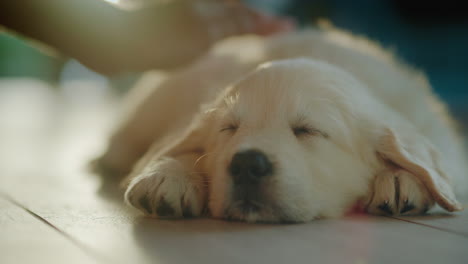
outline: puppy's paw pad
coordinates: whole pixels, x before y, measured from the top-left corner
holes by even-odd
[[[134,178],[127,189],[125,196],[127,203],[143,212],[147,215],[159,218],[174,218],[198,216],[201,214],[203,203],[203,197],[202,190],[192,182],[184,168],[178,161],[171,159],[167,159],[158,162],[149,168],[145,169],[140,175]]]
[[[392,207],[389,203],[388,199],[387,201],[386,199],[385,201],[377,206],[377,207],[380,211],[385,213],[388,214],[393,214]]]
[[[174,208],[167,202],[166,202],[164,198],[161,198],[158,203],[156,209],[156,214],[160,217],[172,217],[176,216],[176,212]]]
[[[147,214],[152,214],[153,211],[152,206],[150,203],[150,201],[146,195],[142,195],[138,200],[138,207],[142,208]]]
[[[399,212],[400,214],[404,214],[413,210],[416,208],[414,204],[409,202],[408,200],[405,200]]]
[[[417,179],[417,178],[408,172],[403,170],[398,170],[396,171],[386,171],[377,175],[373,187],[373,194],[367,207],[367,211],[372,214],[381,215],[414,215],[424,213],[435,204],[431,196],[424,186]]]

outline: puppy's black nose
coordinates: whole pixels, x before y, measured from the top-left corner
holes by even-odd
[[[233,157],[229,167],[229,172],[233,178],[234,183],[238,184],[247,183],[255,183],[265,176],[271,175],[273,171],[273,167],[267,156],[261,152],[257,150],[248,150],[242,152],[236,153]]]

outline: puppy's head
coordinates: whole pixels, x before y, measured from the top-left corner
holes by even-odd
[[[357,81],[347,74],[327,64],[299,59],[265,64],[227,90],[210,112],[210,142],[207,146],[204,163],[209,176],[210,188],[209,208],[215,217],[229,218],[251,221],[306,221],[319,217],[339,216],[355,199],[366,191],[369,173],[369,169],[362,161],[357,152],[356,145],[359,136],[349,106],[355,96],[342,89],[355,86],[352,90],[360,89]]]
[[[412,157],[406,155],[395,147],[389,150],[388,146],[396,146],[397,136],[392,134],[392,142],[388,142],[390,128],[386,128],[373,112],[385,113],[364,85],[344,71],[325,63],[303,59],[294,59],[264,64],[228,89],[218,99],[212,107],[207,110],[195,124],[183,145],[187,148],[197,149],[205,154],[198,160],[206,173],[209,189],[209,208],[213,217],[251,221],[286,222],[302,222],[322,217],[334,217],[342,215],[356,200],[368,194],[368,185],[373,175],[384,162],[381,156],[387,157],[392,162],[411,169],[419,175],[424,169],[416,171]],[[429,180],[429,174],[420,176]]]

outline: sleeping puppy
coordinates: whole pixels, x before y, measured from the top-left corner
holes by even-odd
[[[422,214],[436,204],[449,211],[462,210],[454,192],[467,193],[466,161],[462,142],[444,106],[433,94],[423,74],[399,62],[389,53],[367,40],[334,29],[312,30],[267,38],[248,36],[232,38],[220,42],[202,59],[171,75],[156,87],[152,80],[143,80],[134,92],[130,103],[132,111],[111,139],[108,150],[98,164],[115,174],[127,174],[125,199],[128,204],[153,217],[190,217],[208,213],[211,217],[255,222],[304,222],[319,218],[340,217],[357,203],[373,214],[404,215]]]

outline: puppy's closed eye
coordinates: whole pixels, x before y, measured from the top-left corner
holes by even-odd
[[[298,126],[294,126],[292,127],[292,131],[296,137],[301,138],[299,137],[312,136],[321,136],[325,138],[328,138],[328,134],[321,131],[317,129],[304,125],[300,125]]]
[[[233,133],[237,131],[238,127],[238,125],[234,124],[227,124],[223,126],[222,127],[219,131],[220,132],[228,132]]]

